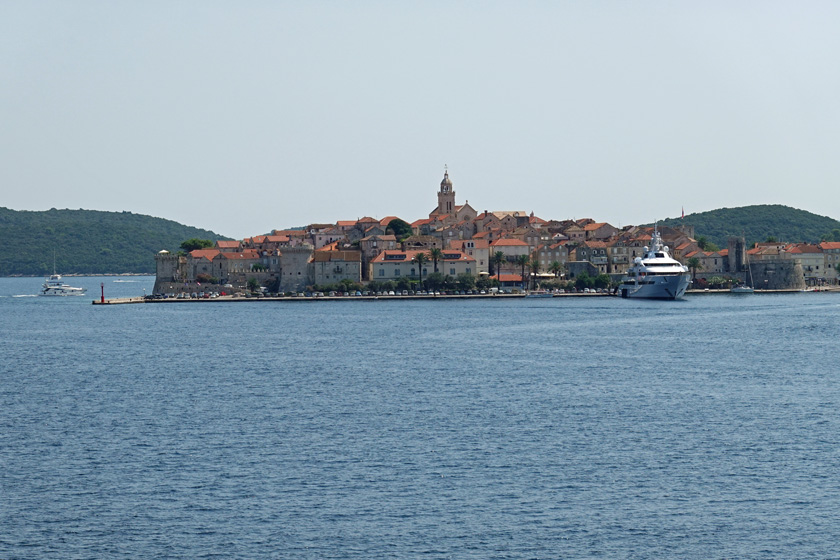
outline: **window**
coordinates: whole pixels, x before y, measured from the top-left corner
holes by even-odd
[[[455,276],[456,275],[455,268],[450,268],[450,274],[451,276]]]
[[[384,276],[385,270],[382,268],[380,268],[379,271],[379,276]]]
[[[470,269],[469,267],[465,269],[465,273],[469,275],[470,273],[471,275],[471,267]]]
[[[410,271],[410,276],[415,276],[416,274],[415,268],[411,268]]]
[[[394,276],[400,276],[400,269],[395,269],[394,274]]]

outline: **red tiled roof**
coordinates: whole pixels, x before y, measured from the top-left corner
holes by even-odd
[[[808,254],[822,253],[822,248],[819,246],[807,244],[797,244],[788,248],[788,252],[795,253],[803,253],[801,254],[810,253]]]
[[[491,246],[495,247],[498,246],[528,246],[527,242],[517,239],[509,239],[505,238],[503,239],[499,239],[491,243]]]
[[[822,242],[818,245],[824,250],[836,250],[840,249],[840,242]]]
[[[218,249],[199,249],[189,252],[193,259],[200,259],[205,258],[212,261],[220,252]]]

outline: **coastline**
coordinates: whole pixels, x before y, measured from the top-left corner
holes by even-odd
[[[301,302],[332,301],[379,301],[430,300],[512,299],[528,299],[526,292],[516,294],[443,294],[434,296],[424,295],[340,296],[279,296],[275,297],[261,296],[226,295],[213,298],[172,298],[156,299],[140,297],[122,298],[116,298],[92,301],[92,305],[153,304],[214,303],[233,302]],[[788,289],[770,290],[757,290],[751,295],[774,294],[810,293],[821,293],[825,292],[840,293],[840,287],[807,290]],[[705,289],[686,291],[686,296],[703,295],[731,295],[743,298],[743,294],[733,294],[727,289]],[[618,294],[604,293],[560,293],[552,294],[552,298],[586,297],[590,298],[601,297],[618,297]]]

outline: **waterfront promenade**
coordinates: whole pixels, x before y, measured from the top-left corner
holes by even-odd
[[[93,305],[113,305],[149,303],[154,304],[244,302],[303,302],[326,301],[347,301],[430,300],[507,299],[529,299],[526,293],[508,294],[451,294],[429,295],[407,295],[317,296],[279,296],[275,297],[261,296],[228,295],[211,298],[164,298],[160,299],[139,297],[105,299],[92,300]],[[686,296],[711,295],[730,295],[742,297],[752,295],[826,292],[840,293],[840,287],[823,287],[805,290],[757,290],[752,294],[733,294],[727,289],[688,290]],[[567,292],[551,294],[553,298],[586,297],[618,297],[615,293],[595,293]]]

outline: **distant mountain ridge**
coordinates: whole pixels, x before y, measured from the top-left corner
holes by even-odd
[[[694,227],[696,237],[703,236],[720,247],[725,248],[729,237],[743,235],[749,244],[766,240],[771,237],[784,242],[800,242],[819,243],[823,238],[832,239],[840,234],[840,221],[783,205],[755,205],[735,208],[725,208],[699,213],[686,215],[684,219],[671,217],[658,223],[667,226],[690,225]]]
[[[111,212],[88,210],[19,211],[0,207],[0,276],[23,275],[45,275],[52,272],[54,254],[56,271],[60,274],[92,274],[155,273],[154,255],[161,250],[177,251],[184,240],[198,238],[215,240],[228,238],[207,230],[186,226],[170,220],[126,212]]]

